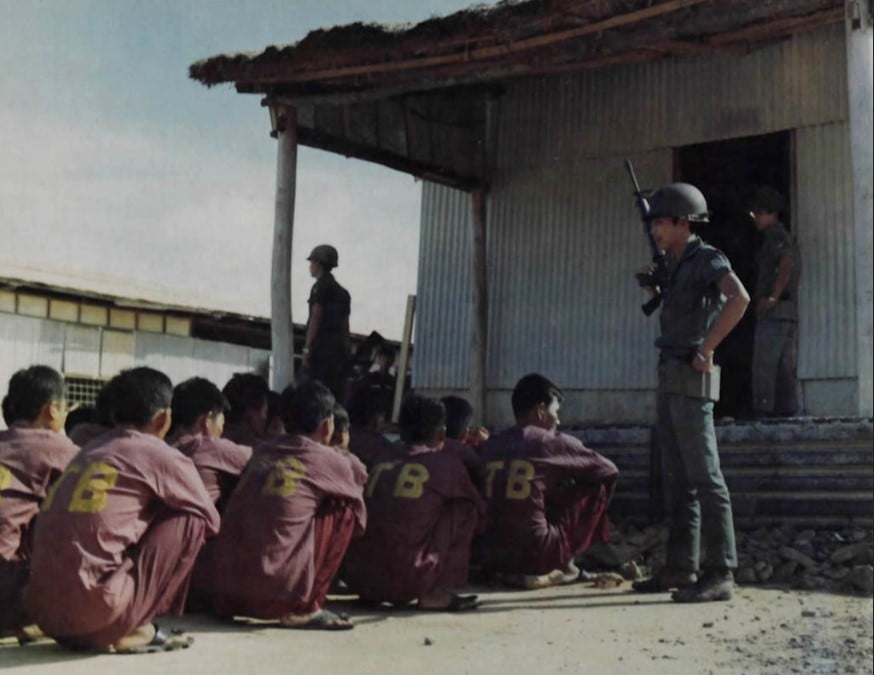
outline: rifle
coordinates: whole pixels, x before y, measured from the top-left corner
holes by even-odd
[[[642,305],[642,310],[646,316],[650,315],[660,306],[662,299],[661,287],[663,288],[668,278],[667,262],[665,253],[659,250],[652,235],[650,224],[647,218],[650,208],[644,193],[640,189],[631,160],[625,159],[625,166],[633,183],[636,205],[640,213],[645,235],[648,241],[653,264],[653,271],[649,273],[637,273],[636,277],[641,287],[652,287],[655,291],[652,298]]]

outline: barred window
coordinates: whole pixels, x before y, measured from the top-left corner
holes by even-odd
[[[66,397],[68,406],[79,405],[95,405],[97,396],[105,381],[98,378],[74,377],[65,377],[66,389],[67,393]]]

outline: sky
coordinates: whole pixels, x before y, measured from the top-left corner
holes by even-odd
[[[0,270],[4,260],[69,273],[71,278],[97,274],[171,291],[181,305],[206,298],[213,307],[269,317],[271,252],[277,147],[258,96],[237,94],[231,84],[208,89],[188,78],[188,65],[207,56],[294,43],[314,29],[355,22],[415,22],[469,7],[469,0],[0,0],[0,59],[4,73],[0,81]],[[395,340],[401,337],[407,294],[415,293],[421,184],[409,176],[371,164],[303,147],[299,151],[292,276],[293,320],[304,323],[311,280],[305,258],[314,244],[333,243],[341,253],[335,276],[352,293],[352,331],[367,334],[373,329]]]

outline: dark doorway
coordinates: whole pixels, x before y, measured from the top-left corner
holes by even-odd
[[[674,163],[676,180],[692,183],[700,188],[706,197],[711,214],[711,223],[696,226],[696,230],[704,240],[723,251],[729,258],[737,276],[751,293],[756,281],[756,254],[759,244],[759,236],[749,216],[751,195],[758,186],[767,185],[778,189],[791,205],[790,184],[791,132],[771,134],[682,147],[677,150]],[[752,418],[751,368],[755,327],[755,312],[752,304],[738,325],[716,350],[715,361],[723,367],[720,400],[715,407],[715,417]],[[791,213],[786,212],[783,218],[785,226],[791,230]]]

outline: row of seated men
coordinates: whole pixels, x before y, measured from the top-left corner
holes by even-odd
[[[483,431],[469,428],[473,410],[462,400],[439,401],[414,395],[405,398],[399,418],[400,441],[393,444],[378,432],[383,406],[353,401],[353,425],[325,386],[313,381],[286,389],[274,403],[282,424],[270,431],[270,391],[256,374],[236,375],[222,391],[201,377],[173,386],[165,374],[145,366],[123,371],[105,385],[98,399],[98,418],[63,433],[66,411],[63,376],[47,366],[33,366],[13,374],[2,406],[8,430],[0,432],[0,633],[15,634],[23,645],[43,634],[70,648],[139,653],[188,647],[193,639],[187,634],[164,634],[153,618],[194,609],[227,618],[244,617],[277,621],[282,627],[339,630],[353,628],[349,617],[326,609],[327,593],[338,576],[365,603],[415,604],[421,610],[462,611],[478,607],[478,596],[457,593],[466,586],[471,556],[508,583],[529,589],[576,580],[574,557],[588,545],[608,538],[606,510],[618,472],[612,463],[556,429],[562,396],[557,386],[538,374],[522,377],[511,396],[517,425],[486,440]]]

